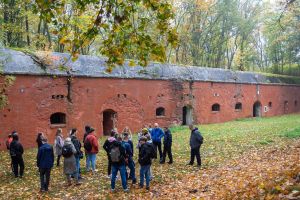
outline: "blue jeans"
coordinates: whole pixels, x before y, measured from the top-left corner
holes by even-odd
[[[146,187],[149,187],[150,185],[150,166],[152,165],[144,165],[142,166],[141,164],[140,169],[140,186],[143,187],[144,185],[144,176],[146,180]]]
[[[115,189],[115,184],[116,178],[118,171],[120,171],[122,186],[124,190],[127,189],[127,185],[126,170],[126,166],[124,165],[120,165],[112,164],[112,170],[111,185],[111,189]]]
[[[79,157],[75,157],[76,161],[76,168],[78,175],[79,177],[80,175],[80,158]]]
[[[133,180],[131,181],[136,181],[135,170],[135,164],[132,158],[129,158],[128,163],[128,167],[130,170],[130,174],[129,177]],[[127,175],[127,170],[126,173]]]
[[[88,153],[87,156],[86,170],[89,171],[90,169],[90,162],[91,164],[93,173],[95,170],[96,158],[96,154]]]

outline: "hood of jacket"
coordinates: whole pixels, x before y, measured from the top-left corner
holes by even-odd
[[[64,145],[68,145],[73,144],[72,141],[66,141],[65,140]]]
[[[115,137],[109,137],[108,140],[110,142],[116,141]]]

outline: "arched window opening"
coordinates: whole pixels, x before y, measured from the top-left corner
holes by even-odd
[[[242,103],[236,103],[235,106],[235,110],[242,110]]]
[[[166,108],[160,107],[156,109],[156,116],[165,116],[165,109]]]
[[[67,114],[58,112],[53,114],[50,116],[50,123],[53,124],[66,124],[66,115]]]
[[[217,104],[213,104],[212,107],[212,111],[220,111],[220,105],[216,103]]]

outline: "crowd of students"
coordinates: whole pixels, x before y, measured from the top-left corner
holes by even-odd
[[[36,141],[38,146],[37,161],[37,165],[40,175],[40,192],[48,191],[50,179],[51,169],[53,168],[55,154],[56,156],[56,166],[60,166],[61,157],[63,157],[63,171],[66,177],[66,181],[68,186],[72,185],[72,178],[77,186],[81,184],[81,169],[80,160],[86,157],[86,172],[92,171],[93,175],[96,171],[96,161],[99,150],[99,144],[93,128],[89,126],[85,126],[85,131],[82,145],[77,136],[77,128],[71,129],[67,138],[63,139],[62,129],[58,129],[56,135],[53,147],[49,145],[46,136],[42,133],[38,133]],[[112,130],[109,136],[103,144],[103,148],[107,154],[107,176],[111,181],[111,191],[114,191],[118,172],[119,172],[123,189],[126,192],[130,191],[127,184],[130,179],[133,185],[137,183],[135,162],[133,157],[135,148],[132,141],[132,136],[130,128],[127,127],[119,134],[116,129]],[[168,164],[173,164],[172,147],[172,135],[168,127],[164,127],[163,131],[156,122],[153,128],[146,126],[138,133],[138,142],[136,146],[138,150],[138,162],[140,165],[140,170],[139,185],[142,189],[145,185],[147,190],[150,190],[150,182],[153,178],[151,168],[152,160],[157,158],[157,150],[159,153],[160,163],[164,164],[168,155],[169,160]],[[12,168],[15,177],[22,177],[24,173],[24,163],[22,155],[24,151],[22,146],[19,140],[18,133],[14,131],[8,138],[6,145],[10,152]],[[192,165],[196,156],[198,166],[201,167],[200,147],[203,142],[203,138],[198,130],[191,125],[190,127],[191,131],[190,143],[191,151],[191,158],[189,164]],[[163,152],[161,139],[163,138]],[[128,175],[127,168],[130,170]]]

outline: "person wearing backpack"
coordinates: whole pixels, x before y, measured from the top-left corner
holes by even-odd
[[[99,150],[98,149],[98,141],[95,135],[94,134],[94,130],[91,126],[89,133],[86,138],[84,144],[85,151],[87,155],[87,159],[86,168],[87,171],[90,171],[90,166],[91,164],[93,175],[95,172],[96,158],[96,154],[97,154]]]
[[[156,124],[155,122],[154,127],[151,132],[151,138],[153,142],[154,148],[155,146],[156,156],[157,154],[157,150],[158,148],[160,159],[160,163],[162,160],[162,155],[161,140],[163,136],[164,138],[164,133],[162,129],[159,126],[157,122]],[[154,157],[157,158],[157,157],[158,156]]]
[[[78,140],[76,136],[77,134],[77,129],[75,128],[73,128],[70,133],[71,140],[76,150],[75,158],[76,160],[76,169],[78,174],[78,178],[81,179],[80,163],[80,159],[84,158],[83,157],[83,152],[81,150],[81,144],[79,140]]]
[[[135,168],[135,164],[133,160],[133,144],[131,140],[129,140],[129,136],[126,132],[122,134],[124,138],[123,139],[122,143],[125,149],[127,160],[126,164],[129,168],[130,170],[130,174],[128,178],[127,173],[127,169],[126,172],[126,176],[127,178],[132,180],[132,184],[136,184]]]
[[[161,164],[165,163],[166,157],[166,156],[168,153],[169,161],[168,163],[171,164],[173,163],[172,150],[171,151],[172,143],[172,136],[171,132],[168,127],[164,127],[164,138],[163,142],[164,146],[163,153],[163,158],[161,162],[160,162]]]
[[[121,142],[122,140],[123,139],[119,136],[117,140],[113,141],[110,149],[109,154],[111,160],[112,166],[112,170],[111,187],[111,191],[114,192],[115,188],[116,177],[118,172],[119,170],[120,172],[122,185],[124,192],[129,192],[129,190],[127,186],[126,169],[126,162],[125,160],[127,159],[125,149]]]
[[[139,157],[138,161],[140,165],[140,188],[143,188],[144,186],[144,179],[146,179],[146,189],[149,190],[150,190],[150,175],[151,159],[155,157],[155,152],[156,154],[154,147],[151,143],[147,143],[147,138],[143,136],[140,139],[140,143],[141,145],[139,153]]]
[[[103,149],[106,151],[107,155],[108,162],[108,166],[107,170],[108,178],[111,178],[111,159],[109,154],[110,152],[111,147],[113,142],[116,141],[115,135],[115,131],[111,131],[110,137],[105,141],[103,145]]]
[[[74,144],[72,142],[70,137],[69,137],[65,139],[64,145],[62,149],[62,155],[64,158],[64,174],[65,174],[67,178],[67,182],[68,186],[72,186],[71,179],[72,174],[75,178],[76,185],[80,185],[81,183],[79,182],[78,175],[76,167],[76,161],[75,157],[76,151]]]
[[[190,141],[191,155],[190,161],[188,165],[193,165],[195,156],[197,160],[197,166],[200,167],[201,167],[201,163],[200,148],[203,142],[203,138],[200,132],[199,132],[197,127],[194,127],[194,125],[189,125],[189,128],[191,131]]]
[[[57,166],[60,166],[60,160],[62,153],[62,148],[64,144],[63,136],[62,133],[62,129],[60,128],[58,128],[56,133],[55,144],[55,150],[57,157]]]
[[[41,185],[40,191],[43,192],[48,191],[49,184],[50,180],[50,176],[51,170],[53,166],[54,162],[54,154],[53,147],[51,146],[47,143],[47,139],[46,137],[42,135],[41,138],[42,145],[39,147],[37,155],[37,166],[39,170],[40,176],[40,187]]]
[[[16,178],[18,177],[22,178],[24,173],[24,163],[22,155],[23,155],[24,151],[22,144],[19,141],[18,133],[16,132],[15,131],[12,135],[13,140],[12,141],[10,144],[10,155],[12,160],[13,170],[14,174]]]

